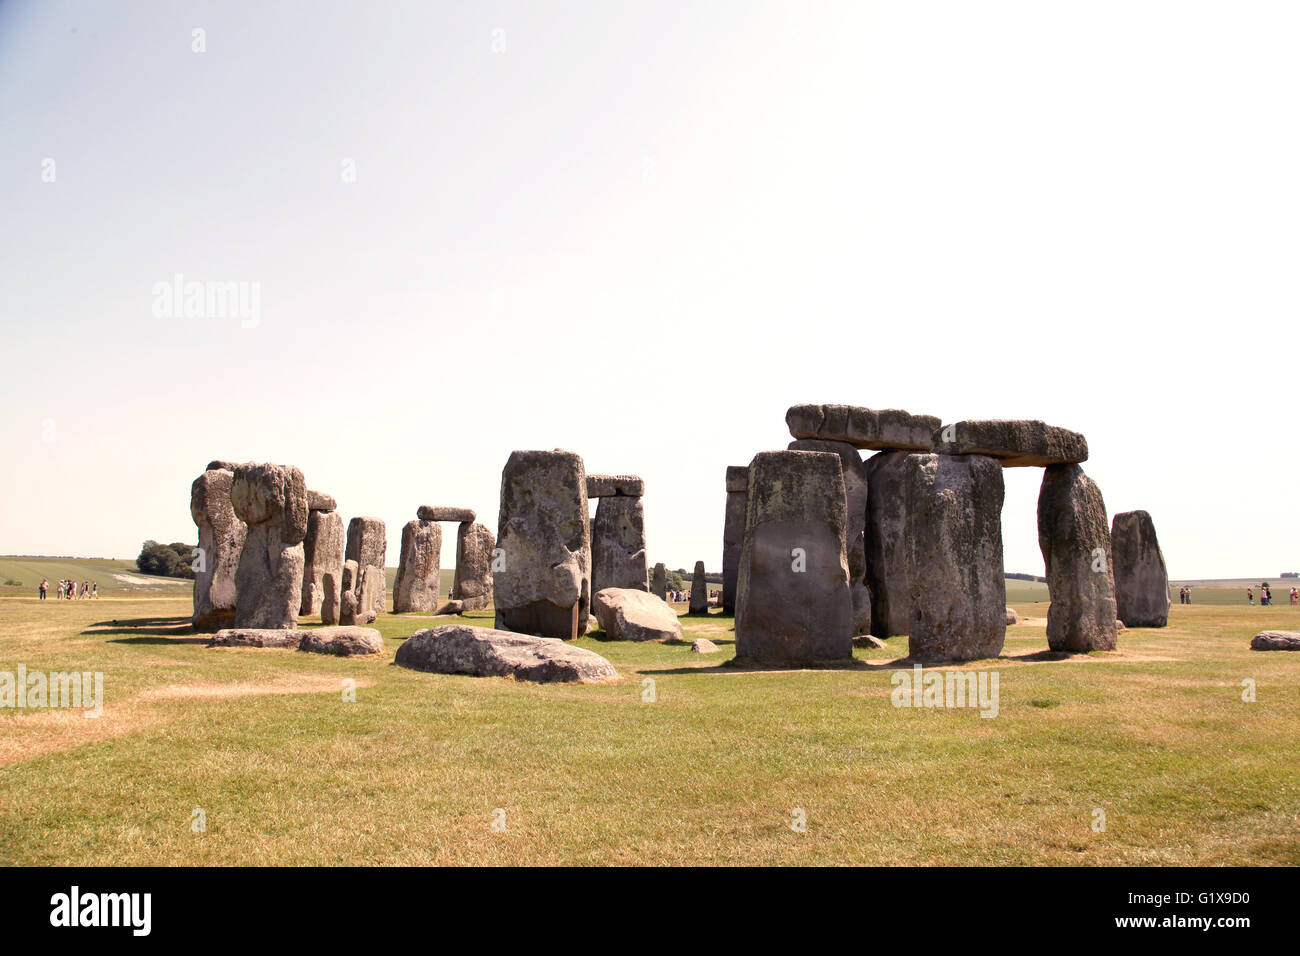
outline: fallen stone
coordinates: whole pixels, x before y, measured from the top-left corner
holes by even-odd
[[[591,586],[594,592],[606,588],[633,588],[648,592],[645,524],[642,498],[621,496],[599,497],[595,515],[591,525]]]
[[[840,457],[826,453],[799,451],[759,452],[750,465],[748,516],[738,575],[737,615],[735,620],[736,661],[742,664],[783,665],[848,661],[852,654],[852,607],[845,546],[846,496]]]
[[[337,503],[334,497],[315,491],[308,489],[307,494],[309,511],[335,512],[337,508]]]
[[[235,623],[237,601],[236,575],[247,531],[246,525],[235,514],[230,497],[234,477],[233,472],[219,468],[209,468],[193,482],[191,489],[191,514],[198,530],[198,548],[203,560],[195,567],[192,626],[197,631],[215,631]]]
[[[1046,467],[1038,501],[1039,541],[1047,572],[1050,603],[1048,609],[1047,636],[1050,649],[1078,653],[1115,649],[1117,612],[1109,530],[1103,498],[1098,488],[1076,463]]]
[[[795,439],[820,439],[847,443],[859,449],[928,451],[934,446],[934,433],[941,423],[935,416],[917,415],[898,409],[876,410],[856,406],[801,404],[790,407],[785,419],[792,435]]]
[[[473,509],[423,505],[417,509],[417,519],[424,521],[471,522],[476,521],[476,513]]]
[[[1273,630],[1266,630],[1258,633],[1252,638],[1250,646],[1252,650],[1265,651],[1277,650],[1286,651],[1300,651],[1300,632]]]
[[[424,519],[411,520],[403,527],[399,565],[394,585],[393,608],[396,613],[429,613],[437,607],[442,599],[440,592],[440,559],[442,539],[441,526],[437,521]]]
[[[1014,609],[1007,607],[1005,610],[1005,622],[1007,626],[1015,625],[1020,623],[1020,618],[1018,614]]]
[[[463,613],[465,609],[462,601],[454,600],[450,600],[441,604],[434,613],[439,616],[454,615],[459,615]]]
[[[856,648],[883,649],[889,647],[885,642],[874,636],[868,634],[854,637],[852,645]]]
[[[1112,560],[1117,610],[1119,615],[1130,627],[1163,627],[1167,625],[1170,602],[1169,582],[1165,563],[1150,515],[1145,511],[1132,511],[1114,514],[1111,527]]]
[[[702,638],[693,640],[689,649],[691,653],[706,654],[718,653],[720,649],[715,643],[707,639]]]
[[[603,631],[612,639],[635,641],[679,641],[684,639],[684,633],[678,616],[666,602],[652,594],[638,589],[608,588],[597,592],[592,602],[593,613]]]
[[[227,647],[237,646],[267,648],[294,648],[298,647],[305,632],[297,629],[273,628],[232,628],[217,631],[207,646],[212,647],[216,646]]]
[[[592,651],[566,644],[561,640],[537,637],[510,632],[452,624],[419,631],[405,641],[396,652],[395,663],[412,669],[438,673],[505,677],[541,683],[560,682],[602,683],[618,680],[618,674],[610,662]]]
[[[591,563],[590,536],[586,477],[581,456],[558,450],[554,451],[514,451],[503,468],[497,545],[503,556],[501,569],[494,571],[496,627],[520,633],[569,639],[585,632],[590,606]]]
[[[1001,524],[1004,489],[1002,469],[994,459],[982,456],[914,455],[906,459],[904,480],[908,528],[906,547],[908,585],[912,605],[908,655],[919,660],[972,660],[999,656],[1004,645],[1006,624],[1005,586]]]
[[[641,477],[630,475],[587,475],[586,480],[587,498],[599,498],[619,496],[640,497],[644,495],[644,482]]]
[[[1088,460],[1087,440],[1079,433],[1033,420],[976,420],[963,421],[937,428],[934,434],[934,447],[937,452],[952,455],[976,454],[997,458],[1004,467],[1044,467],[1048,465],[1078,463]]]
[[[277,628],[295,629],[302,600],[302,589],[305,561],[302,543],[306,534],[309,515],[305,484],[301,470],[294,467],[270,464],[246,463],[236,467],[231,488],[231,502],[236,516],[248,526],[236,573],[236,627],[242,629]]]
[[[458,529],[455,572],[453,586],[453,599],[461,602],[464,610],[480,610],[489,607],[493,600],[493,574],[492,569],[493,555],[496,544],[494,534],[485,526],[478,523],[462,522]]]
[[[380,632],[374,629],[362,627],[323,627],[302,632],[302,638],[298,648],[300,651],[340,656],[352,656],[374,654],[382,652],[384,646]]]
[[[1123,631],[1127,629],[1127,628],[1123,620],[1117,619],[1116,622],[1116,627],[1117,631]]]

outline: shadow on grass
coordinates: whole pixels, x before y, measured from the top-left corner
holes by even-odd
[[[141,644],[194,644],[209,643],[211,635],[195,635],[189,617],[155,617],[97,622],[81,632],[85,636],[100,636],[131,635],[127,637],[120,637],[110,643]]]

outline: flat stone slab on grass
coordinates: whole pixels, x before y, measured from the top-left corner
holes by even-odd
[[[597,592],[593,600],[593,614],[608,637],[619,640],[642,641],[657,640],[684,641],[684,632],[677,614],[664,600],[649,592],[628,588],[606,588]]]
[[[374,629],[354,626],[335,626],[308,630],[292,629],[227,629],[216,632],[208,646],[231,647],[286,648],[339,656],[349,656],[379,653],[384,648],[380,632]]]
[[[394,663],[412,669],[437,673],[505,677],[541,683],[562,682],[603,683],[618,680],[618,674],[610,662],[592,651],[570,645],[559,639],[537,637],[506,631],[452,624],[416,632],[399,647]]]
[[[942,454],[957,455],[975,454],[996,458],[1005,467],[1043,467],[1055,464],[1076,464],[1088,460],[1087,440],[1082,434],[1035,420],[975,420],[959,422],[937,429],[934,435],[934,449]]]
[[[1266,630],[1255,635],[1251,642],[1251,649],[1263,651],[1273,650],[1300,651],[1300,632],[1290,631]]]
[[[710,640],[701,638],[693,641],[690,647],[690,652],[700,654],[707,654],[716,653],[720,650],[716,644]]]
[[[817,439],[849,443],[858,449],[930,451],[934,446],[935,434],[942,422],[935,416],[917,415],[898,409],[877,410],[854,406],[830,404],[797,404],[787,410],[786,421],[792,436],[797,439]]]

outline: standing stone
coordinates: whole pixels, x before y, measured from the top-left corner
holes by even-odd
[[[236,574],[246,534],[246,526],[235,514],[229,497],[234,477],[233,470],[210,467],[193,482],[191,492],[191,515],[198,529],[198,547],[202,556],[201,570],[196,568],[193,595],[193,628],[197,631],[216,631],[234,624],[236,611]]]
[[[386,559],[386,525],[380,518],[359,516],[351,519],[348,526],[346,549],[346,559],[358,562],[358,571],[356,593],[358,597],[374,603],[359,606],[356,611],[363,616],[371,611],[378,613],[386,611],[386,587],[381,584],[384,579]],[[368,575],[370,582],[369,588],[364,586]],[[375,570],[367,574],[369,568]]]
[[[642,498],[622,495],[599,497],[595,516],[591,528],[591,585],[593,594],[605,588],[648,590],[645,525]]]
[[[1001,526],[1004,486],[1001,465],[991,457],[914,454],[907,457],[904,467],[905,510],[907,515],[906,562],[911,608],[909,655],[922,660],[970,660],[998,656],[1003,648],[1006,626],[1006,603]]]
[[[303,543],[305,563],[300,616],[320,614],[324,625],[337,625],[342,581],[342,573],[345,551],[345,532],[341,516],[333,511],[310,510],[306,535]]]
[[[1053,651],[1084,652],[1115,649],[1117,638],[1117,612],[1110,540],[1103,498],[1097,486],[1076,463],[1046,467],[1038,502],[1039,541],[1047,572],[1050,603],[1048,610],[1047,634],[1049,646]]]
[[[247,524],[247,533],[236,573],[236,628],[296,628],[301,603],[304,568],[303,541],[307,532],[308,514],[306,487],[302,472],[293,466],[247,463],[236,467],[231,488],[231,500],[236,516]]]
[[[1129,627],[1163,627],[1167,625],[1170,600],[1167,570],[1150,515],[1145,510],[1116,513],[1112,520],[1111,537],[1113,570],[1118,616]]]
[[[705,565],[703,561],[696,561],[694,568],[689,603],[689,613],[693,615],[698,614],[707,615],[709,604]]]
[[[441,526],[437,521],[415,519],[403,526],[399,564],[394,586],[394,611],[398,613],[412,612],[432,613],[440,605],[440,556],[442,539]]]
[[[728,466],[726,473],[726,507],[724,521],[722,603],[725,614],[734,614],[736,609],[737,583],[740,554],[743,543],[747,506],[748,466]]]
[[[586,632],[591,595],[590,586],[591,562],[587,486],[583,460],[575,453],[556,451],[513,451],[503,470],[500,501],[498,549],[502,551],[501,569],[494,572],[496,628],[540,636],[570,639]]]
[[[738,577],[738,599],[735,625],[737,661],[743,664],[778,664],[787,665],[850,660],[852,653],[852,607],[845,542],[846,496],[840,457],[826,453],[799,451],[759,452],[749,467],[748,511]]]
[[[493,600],[493,575],[492,568],[493,554],[496,544],[494,535],[486,526],[473,522],[461,522],[458,529],[455,574],[453,588],[453,599],[461,602],[463,610],[480,610],[489,607]]]
[[[845,442],[818,440],[797,440],[789,444],[788,449],[837,454],[841,459],[846,492],[846,545],[849,567],[849,579],[854,611],[853,635],[870,633],[872,625],[872,597],[866,579],[865,531],[869,493],[869,484],[865,465],[858,450],[852,445]]]
[[[905,488],[906,463],[911,453],[904,451],[879,452],[865,461],[865,470],[869,486],[867,515],[864,539],[867,583],[872,597],[872,634],[881,638],[907,634],[911,625],[912,608],[907,578],[906,543],[908,539]]]
[[[653,573],[652,590],[653,594],[661,599],[666,600],[667,594],[667,573],[665,564],[661,562],[655,565]]]

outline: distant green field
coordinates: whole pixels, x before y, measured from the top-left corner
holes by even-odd
[[[136,567],[133,559],[79,558],[37,558],[0,556],[0,594],[35,593],[43,578],[50,581],[51,598],[60,579],[71,579],[79,583],[84,581],[97,582],[101,594],[125,593],[136,594],[178,594],[191,592],[192,580],[166,578],[141,574]]]

